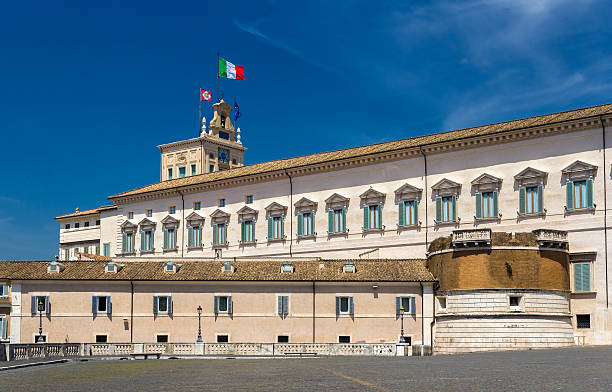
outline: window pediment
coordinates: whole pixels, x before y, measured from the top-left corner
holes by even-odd
[[[589,164],[579,160],[578,160],[573,163],[562,170],[562,174],[565,175],[568,180],[577,180],[589,178],[593,178],[597,170],[597,166]]]
[[[461,184],[455,182],[446,178],[444,178],[432,186],[432,190],[439,196],[444,196],[457,195],[461,188]]]
[[[202,222],[206,219],[194,211],[192,213],[188,215],[185,219],[187,222],[194,222],[192,223]]]
[[[257,221],[258,211],[248,206],[244,206],[239,210],[237,211],[238,217],[239,222],[246,221]]]
[[[394,191],[397,201],[416,200],[420,200],[422,193],[422,189],[418,188],[407,183],[401,186],[401,187]]]
[[[123,232],[132,232],[136,231],[138,226],[130,221],[128,220],[126,220],[126,221],[122,223],[120,227]]]
[[[487,173],[484,173],[475,179],[471,182],[472,186],[478,191],[487,191],[498,190],[503,180]]]
[[[317,210],[318,204],[318,203],[304,197],[303,197],[295,203],[294,206],[296,213],[314,212]]]
[[[156,224],[157,223],[147,218],[145,218],[141,220],[138,225],[142,228],[140,229],[154,228]]]
[[[178,226],[180,221],[177,219],[169,215],[162,219],[161,222],[162,224],[167,227]]]
[[[370,187],[370,188],[360,195],[361,203],[363,205],[371,205],[384,204],[387,195],[381,192],[377,191]]]
[[[541,171],[531,167],[528,167],[513,177],[520,185],[536,185],[543,184],[548,174],[547,172]]]
[[[336,209],[347,208],[349,203],[350,199],[338,194],[339,193],[334,193],[334,194],[325,200],[327,210]]]
[[[217,209],[210,215],[212,224],[216,224],[225,223],[229,222],[230,216],[230,214],[219,209]]]
[[[265,208],[267,217],[272,217],[285,216],[287,211],[287,207],[280,204],[276,202],[273,202]]]

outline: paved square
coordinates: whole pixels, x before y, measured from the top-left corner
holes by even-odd
[[[518,391],[540,392],[553,391],[612,391],[612,347],[596,347],[552,350],[467,354],[450,356],[390,358],[349,357],[266,359],[170,360],[125,361],[92,361],[13,370],[0,373],[0,389],[10,391],[109,391],[113,390],[182,391],[323,391]]]

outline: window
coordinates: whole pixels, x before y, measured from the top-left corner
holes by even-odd
[[[88,254],[89,252],[89,248],[88,246],[84,246],[83,250],[83,254],[84,253]]]
[[[67,229],[65,230],[70,229],[70,224],[65,224],[65,229]]]
[[[0,297],[5,297],[9,296],[9,287],[7,283],[1,283],[0,286]]]
[[[31,299],[31,314],[45,313],[49,313],[49,297],[47,296],[32,296]]]
[[[344,335],[340,335],[338,338],[338,342],[341,343],[350,343],[351,341],[351,340],[350,336]]]
[[[346,225],[345,227],[346,219],[345,220],[346,212],[346,208],[340,209],[329,210],[329,233],[342,233],[346,232]]]
[[[382,215],[381,217],[382,209],[382,205],[370,205],[364,207],[363,214],[364,212],[363,221],[363,231],[374,229],[382,229]]]
[[[588,198],[587,192],[588,188],[587,183],[587,179],[582,181],[578,181],[574,182],[574,208],[577,209],[591,207],[592,202],[591,203],[587,202]]]
[[[64,260],[68,261],[70,257],[70,250],[68,249],[64,249]]]
[[[209,166],[209,173],[215,172],[214,171],[214,166],[215,165],[211,164]]]
[[[225,128],[226,118],[227,117],[223,114],[221,114],[220,119],[221,127]]]
[[[8,325],[7,321],[8,321],[6,316],[2,315],[0,315],[0,339],[7,339],[7,333]]]
[[[202,246],[202,230],[201,226],[198,225],[188,226],[188,247],[198,247]]]
[[[398,224],[400,227],[407,226],[418,226],[418,200],[411,200],[409,201],[399,201],[399,220]]]
[[[247,194],[245,203],[248,204],[252,204],[253,202],[253,195],[248,195]]]
[[[521,300],[521,296],[518,296],[512,295],[510,296],[509,297],[509,302],[510,310],[519,310],[520,308]]]
[[[577,262],[573,263],[574,267],[574,292],[590,292],[591,290],[590,280],[591,272],[591,262]]]
[[[134,212],[130,211],[127,214],[128,219],[134,219]]]
[[[225,199],[219,199],[218,206],[221,207],[225,207]]]
[[[92,296],[92,313],[96,314],[99,313],[105,313],[110,314],[111,312],[111,305],[110,296]]]
[[[99,226],[101,222],[100,220],[96,220],[95,223],[96,226]]]
[[[186,175],[186,168],[184,167],[179,167],[179,178],[184,178]]]
[[[281,265],[281,272],[285,273],[289,273],[293,272],[293,265],[291,262],[287,261]]]
[[[84,227],[89,227],[90,226],[90,222],[89,221],[85,221],[87,222],[84,222]]]
[[[355,264],[352,262],[345,262],[343,266],[343,272],[346,273],[354,273],[355,271]]]
[[[173,170],[172,168],[168,168],[168,178],[169,180],[173,179]]]
[[[490,192],[476,193],[476,219],[498,218],[497,195],[497,191]]]
[[[453,194],[452,196],[438,197],[436,198],[437,218],[437,222],[455,222],[456,220],[455,214],[456,202],[456,198]]]
[[[255,242],[255,222],[252,220],[247,220],[249,221],[245,221],[241,222],[241,241],[244,243],[248,243]]]
[[[153,296],[153,308],[154,314],[172,314],[172,296]]]
[[[117,264],[111,261],[112,262],[108,262],[105,267],[105,271],[108,273],[116,273],[117,271]]]
[[[214,313],[216,314],[221,313],[225,313],[232,314],[233,312],[232,310],[233,306],[232,301],[232,297],[230,296],[215,296],[214,299],[215,303],[214,304]]]
[[[176,229],[174,228],[168,228],[164,230],[164,249],[169,250],[177,249],[177,244]]]
[[[168,335],[157,335],[156,340],[157,343],[168,343],[169,340]]]
[[[194,210],[200,210],[201,208],[201,202],[197,201],[199,202],[194,202]]]
[[[298,214],[298,231],[297,236],[307,236],[314,235],[314,213],[310,212],[305,212],[307,213]]]
[[[579,314],[577,315],[576,316],[576,325],[578,329],[589,329],[590,327],[590,314]]]
[[[146,212],[146,217],[152,217],[152,209],[147,209]]]
[[[438,302],[440,311],[441,310],[446,310],[447,306],[447,298],[445,297],[438,297]]]
[[[229,341],[229,336],[227,335],[217,335],[216,339],[217,343],[228,343]]]
[[[214,154],[213,153],[209,153],[209,159],[214,159]]]
[[[526,187],[520,189],[519,199],[521,200],[520,205],[519,212],[523,214],[535,214],[542,213],[543,209],[543,200],[542,195],[543,189],[542,184],[538,186],[534,186]]]
[[[169,206],[169,214],[175,214],[176,212],[176,206]]]
[[[284,232],[283,217],[277,216],[276,217],[272,217],[268,218],[269,230],[268,240],[269,239],[280,239],[284,238]],[[270,229],[270,224],[271,226],[271,232]]]
[[[283,295],[277,297],[277,308],[278,314],[281,318],[285,318],[289,313],[289,296]]]
[[[213,245],[225,245],[226,243],[226,224],[224,223],[218,223],[220,224],[215,224],[213,227]]]
[[[288,343],[289,341],[289,336],[285,335],[278,335],[277,338],[277,342],[280,343]]]
[[[132,232],[128,232],[123,234],[123,253],[133,253],[134,251],[134,233]]]
[[[233,272],[233,266],[231,262],[227,261],[223,263],[223,272]]]
[[[407,314],[414,315],[416,314],[416,298],[413,296],[397,296],[396,299],[396,316],[400,316],[402,309],[405,315]]]
[[[103,245],[103,256],[110,257],[110,243],[106,243],[104,244]]]
[[[141,251],[152,251],[153,249],[153,231],[151,230],[141,231]]]
[[[191,173],[192,177],[194,175],[196,175],[196,166],[197,165],[193,164],[191,166]]]
[[[75,224],[75,228],[79,228],[80,227],[80,223],[78,222],[76,223]]]
[[[95,338],[95,342],[98,343],[107,343],[108,341],[108,336],[106,335],[96,335]]]
[[[336,315],[347,314],[353,314],[353,297],[349,296],[339,296],[337,297],[336,298]]]

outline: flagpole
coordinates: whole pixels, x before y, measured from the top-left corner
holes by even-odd
[[[201,134],[201,123],[202,99],[202,88],[200,87],[199,101],[198,118],[198,131],[197,136],[198,138]]]
[[[217,102],[220,102],[219,95],[219,85],[220,81],[219,72],[219,64],[220,56],[218,51],[217,54],[217,58],[218,56],[217,65],[217,89],[216,94]]]

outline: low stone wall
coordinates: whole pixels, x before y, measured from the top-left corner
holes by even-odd
[[[70,344],[8,344],[9,360],[19,360],[39,358],[88,356],[98,357],[107,356],[126,356],[142,354],[158,354],[170,356],[258,356],[289,355],[350,356],[382,356],[413,355],[410,346],[393,343],[284,343],[80,343]]]

